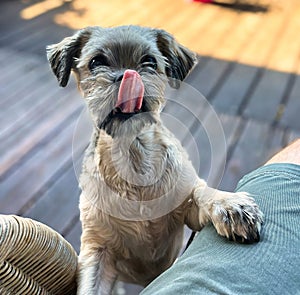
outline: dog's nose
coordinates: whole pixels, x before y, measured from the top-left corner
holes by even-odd
[[[122,81],[124,73],[123,75],[123,73],[121,74],[116,75],[115,79],[114,80],[115,83],[120,82]]]

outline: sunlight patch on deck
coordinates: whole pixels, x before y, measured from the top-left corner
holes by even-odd
[[[86,1],[73,0],[70,5],[70,9],[62,13],[58,13],[54,16],[54,20],[57,24],[75,29],[79,29],[86,26],[97,25],[104,27],[108,27],[131,24],[165,29],[174,35],[178,41],[199,54],[229,61],[233,61],[253,66],[262,67],[284,72],[298,72],[298,53],[300,49],[300,44],[297,40],[300,29],[300,7],[295,0],[286,1],[270,0],[254,1],[269,8],[265,13],[259,12],[239,11],[215,5],[199,3],[185,0],[154,0],[126,1],[126,5],[122,0],[103,1],[95,0]]]
[[[62,0],[46,0],[32,5],[23,9],[20,13],[21,18],[28,20],[32,19],[41,15],[49,11],[59,7],[63,5],[66,2]]]

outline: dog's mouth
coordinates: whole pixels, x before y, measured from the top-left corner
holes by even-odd
[[[111,120],[115,118],[119,119],[119,121],[125,121],[135,115],[140,113],[145,112],[147,111],[144,105],[144,104],[141,105],[143,106],[139,109],[132,112],[123,112],[121,108],[119,107],[114,108],[107,117],[108,118]]]
[[[148,117],[146,114],[148,111],[146,105],[144,101],[144,85],[140,76],[137,71],[131,70],[126,70],[123,75],[120,85],[116,104],[114,108],[107,116],[104,121],[100,124],[100,128],[106,130],[107,133],[111,134],[115,133],[113,129],[123,122],[129,119],[137,114],[144,113]]]
[[[142,106],[144,93],[144,85],[140,76],[137,71],[131,70],[126,70],[123,75],[119,89],[117,102],[116,105],[116,113],[131,114],[140,111]]]

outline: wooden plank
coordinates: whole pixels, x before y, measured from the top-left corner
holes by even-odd
[[[206,27],[210,25],[218,13],[218,11],[214,9],[211,9],[211,7],[205,6],[200,10],[192,5],[186,6],[183,13],[182,9],[178,10],[178,7],[171,5],[176,10],[173,11],[173,15],[169,17],[169,20],[173,20],[167,24],[162,23],[163,18],[159,15],[159,17],[156,21],[158,27],[163,27],[171,33],[174,34],[179,41],[187,45],[185,40],[186,34],[184,34],[184,30],[186,33],[192,26],[197,25],[198,31],[200,32],[204,31]],[[188,26],[186,25],[188,21]],[[180,13],[177,12],[180,11]]]
[[[48,225],[62,234],[64,231],[73,220],[74,218],[79,216],[79,211],[78,207],[80,190],[78,186],[78,182],[72,164],[57,180],[52,186],[51,186],[30,205],[31,202],[27,203],[25,208],[19,212],[22,216],[29,217]]]
[[[214,17],[209,24],[204,27],[201,31],[197,29],[193,32],[192,30],[188,35],[185,31],[185,44],[187,44],[197,52],[203,55],[209,55],[214,57],[218,57],[218,49],[224,41],[228,35],[233,29],[238,21],[239,17],[237,13],[230,11],[224,10],[219,7],[215,7]],[[198,24],[195,22],[191,26],[197,28]],[[200,11],[197,12],[201,13]],[[218,19],[218,21],[215,20]],[[180,32],[177,33],[180,34]]]
[[[195,3],[191,3],[184,8],[179,10],[181,15],[180,20],[170,24],[166,25],[166,29],[170,30],[171,33],[175,35],[178,40],[192,50],[198,53],[200,53],[195,45],[200,44],[205,47],[206,38],[209,34],[208,30],[214,30],[217,26],[214,20],[219,16],[221,12],[219,8],[215,7],[203,6],[195,5]],[[218,41],[218,35],[214,40],[214,45]],[[201,55],[206,55],[205,51],[201,51]],[[161,19],[162,25],[165,25],[162,20]],[[198,29],[191,30],[193,27]],[[226,28],[226,24],[224,24],[224,28]],[[193,42],[190,41],[193,40]],[[194,41],[197,40],[197,42]],[[212,44],[209,45],[212,46]]]
[[[75,123],[73,120],[72,122],[66,123],[60,133],[51,137],[51,140],[43,145],[39,146],[35,153],[18,167],[9,177],[2,182],[0,194],[1,213],[9,214],[16,213],[28,203],[33,198],[48,188],[50,184],[56,181],[59,176],[64,170],[72,165],[72,142]]]
[[[297,1],[292,0],[284,4],[277,1],[260,1],[259,3],[266,4],[270,4],[270,10],[266,13],[239,13],[213,5],[202,5],[198,3],[176,2],[170,0],[145,2],[145,0],[137,3],[128,2],[126,6],[118,0],[107,3],[100,4],[95,1],[90,1],[88,5],[84,4],[79,1],[73,1],[72,6],[73,10],[62,13],[55,16],[55,21],[62,26],[68,26],[74,29],[80,28],[90,24],[98,24],[106,26],[118,25],[131,23],[157,27],[162,27],[176,35],[179,40],[192,49],[203,55],[210,54],[214,51],[214,57],[223,58],[226,47],[230,48],[233,45],[243,43],[246,39],[251,40],[248,44],[252,52],[251,56],[244,54],[242,62],[251,61],[251,64],[257,66],[261,65],[260,61],[268,56],[269,49],[272,48],[273,36],[277,40],[280,33],[280,29],[284,28],[289,15],[297,5]],[[256,31],[257,38],[250,39],[251,31],[260,20],[263,24]],[[226,42],[226,35],[230,37],[231,33],[236,36],[235,41],[230,43]],[[221,39],[225,41],[223,46],[219,46],[222,44]],[[112,16],[110,11],[116,11]],[[169,9],[172,13],[166,14]],[[231,54],[228,49],[226,54]],[[84,12],[78,15],[78,11]],[[118,7],[123,7],[122,11]]]
[[[300,131],[298,130],[296,131],[292,130],[288,130],[285,135],[284,145],[286,146],[287,145],[300,138]]]
[[[45,83],[41,82],[41,85],[38,84],[34,91],[29,92],[19,99],[20,100],[8,108],[7,108],[5,113],[0,120],[2,126],[4,126],[0,133],[0,138],[5,145],[11,146],[16,139],[19,141],[18,135],[24,131],[31,132],[44,121],[46,121],[53,111],[57,113],[62,112],[68,114],[64,108],[69,106],[78,107],[82,105],[82,101],[79,99],[79,95],[75,89],[69,90],[61,89],[54,83]],[[53,89],[52,92],[48,90]],[[12,133],[15,136],[11,136]],[[52,82],[51,79],[48,80]]]
[[[212,104],[216,109],[218,111],[234,115],[238,114],[242,104],[245,98],[248,93],[250,88],[257,73],[257,68],[255,67],[237,63],[234,67],[233,70],[229,73],[226,80],[215,95],[212,100]]]
[[[11,71],[13,74],[15,71],[15,67],[17,67],[21,68],[25,66],[26,68],[27,64],[32,64],[34,65],[39,63],[35,62],[37,61],[31,60],[30,55],[29,58],[24,60],[15,50],[11,49],[8,47],[1,47],[0,50],[0,64],[3,70],[2,72],[1,70],[1,82],[3,81],[2,79],[5,79],[7,75],[11,75]],[[5,85],[7,84],[2,83]],[[6,80],[9,81],[9,79]]]
[[[176,5],[169,7],[170,12],[165,15],[166,10],[161,8],[161,3],[158,1],[153,1],[149,2],[144,0],[134,1],[128,2],[127,1],[128,5],[126,9],[119,9],[123,13],[116,16],[110,17],[109,15],[106,19],[106,23],[103,23],[101,19],[100,25],[107,27],[122,25],[129,25],[133,24],[140,25],[144,23],[145,19],[149,20],[149,11],[159,11],[162,13],[156,14],[156,20],[159,17],[163,17],[172,16],[176,11]],[[151,17],[151,27],[157,27],[153,21],[155,19]],[[126,16],[130,15],[133,17],[129,18]],[[123,19],[126,22],[119,22]],[[147,9],[144,7],[147,6]],[[136,12],[139,11],[139,13]]]
[[[4,115],[0,119],[0,124],[3,126],[8,126],[5,128],[8,128],[23,117],[34,110],[37,106],[49,100],[53,100],[52,91],[48,91],[53,88],[53,96],[57,93],[59,88],[56,84],[55,88],[54,80],[46,79],[51,77],[48,75],[46,76],[41,73],[41,78],[39,81],[38,76],[33,77],[32,76],[33,80],[23,81],[24,85],[22,93],[18,92],[8,98],[2,105],[5,110]],[[1,133],[6,133],[3,129]]]
[[[200,72],[194,72],[190,75],[186,81],[188,83],[203,94],[206,98],[210,99],[210,95],[225,71],[229,65],[229,61],[224,61],[211,58],[208,58],[208,60],[202,67]]]
[[[272,49],[272,54],[267,64],[268,68],[273,68],[279,71],[291,73],[297,71],[298,61],[300,49],[300,42],[299,38],[300,26],[300,7],[299,3],[296,5],[291,5],[287,10],[288,22],[285,28],[282,28],[283,31],[280,36],[280,40],[276,40],[276,45]]]
[[[291,75],[284,73],[270,70],[266,70],[263,74],[262,78],[259,80],[258,84],[254,90],[252,94],[251,99],[248,104],[244,110],[243,114],[248,117],[270,122],[271,123],[276,118],[278,106],[280,103],[285,92],[286,86]]]
[[[288,102],[284,108],[284,110],[280,123],[281,126],[285,126],[291,128],[300,129],[300,120],[299,116],[300,108],[300,76],[298,75],[297,74],[296,79],[290,94],[288,98]]]
[[[173,1],[169,0],[157,1],[150,1],[144,0],[136,2],[132,1],[125,4],[120,0],[114,1],[106,2],[90,1],[88,6],[80,1],[73,1],[72,6],[72,10],[56,15],[55,20],[59,25],[70,27],[74,29],[78,29],[88,25],[99,25],[107,27],[128,24],[137,24],[146,26],[163,28],[172,33],[176,30],[176,36],[181,42],[185,43],[185,38],[190,30],[192,24],[198,30],[204,31],[209,25],[202,27],[201,23],[206,23],[206,19],[214,19],[206,15],[213,15],[215,11],[221,10],[217,7],[199,5],[198,3],[191,3],[183,1]],[[76,11],[84,11],[80,15]],[[172,13],[165,14],[166,11],[171,11]],[[194,29],[192,33],[199,32]],[[112,10],[116,13],[111,14]]]
[[[77,253],[79,254],[80,250],[80,237],[82,232],[81,223],[79,219],[79,217],[75,225],[71,228],[70,227],[70,231],[64,233],[64,236],[67,241],[69,241]]]
[[[239,61],[240,55],[246,50],[249,45],[249,41],[254,42],[258,30],[261,30],[262,26],[264,23],[264,17],[259,14],[241,14],[237,14],[237,18],[233,25],[230,29],[230,33],[225,35],[225,37],[219,45],[215,49],[215,55],[218,59],[229,60],[234,60]]]
[[[43,37],[49,35],[53,27],[49,26],[43,26],[38,29],[32,31],[26,38],[14,39],[10,45],[11,46],[16,49],[20,51],[25,52],[30,48],[30,52],[34,52],[35,48],[40,48],[44,55],[46,54],[46,46],[45,42],[47,42],[47,38]]]
[[[6,110],[18,103],[24,103],[24,97],[32,92],[36,91],[37,88],[43,85],[47,80],[53,84],[55,80],[52,74],[50,76],[50,68],[46,60],[38,56],[13,50],[13,49],[6,48],[2,50],[0,57],[0,62],[4,63],[3,70],[1,73],[1,91],[3,95],[0,102],[0,106]],[[12,60],[12,62],[7,63],[7,60]],[[4,51],[9,52],[5,55]]]
[[[143,11],[150,12],[159,10],[158,1],[153,1],[149,2],[145,1],[138,1],[140,2],[130,1],[125,4],[119,0],[114,1],[101,1],[101,4],[97,1],[90,1],[88,6],[87,4],[80,1],[73,1],[72,5],[72,9],[55,15],[55,21],[61,26],[70,27],[74,29],[79,29],[91,25],[98,25],[108,27],[127,24],[129,22],[132,24],[137,24],[139,23],[137,10],[138,11],[143,13]],[[146,19],[151,19],[148,14]],[[77,11],[81,11],[80,15]]]
[[[162,114],[162,119],[166,127],[184,144],[184,140],[186,136],[190,131],[191,128],[195,121],[201,120],[204,115],[209,104],[205,98],[198,90],[193,87],[188,83],[184,82],[179,89],[175,89],[169,88],[166,92],[167,104]]]
[[[69,9],[72,4],[67,2],[62,6],[29,20],[25,20],[21,18],[20,13],[23,8],[30,6],[31,3],[25,4],[20,3],[23,1],[7,1],[7,2],[3,9],[0,10],[0,18],[1,22],[0,29],[0,46],[8,46],[13,47],[12,44],[17,40],[25,40],[28,35],[33,32],[39,31],[40,29],[45,27],[52,28],[51,34],[42,37],[45,40],[49,40],[50,43],[55,41],[55,38],[58,38],[57,41],[70,34],[73,30],[69,28],[65,27],[61,27],[57,30],[57,24],[52,20],[57,13],[61,13]],[[28,46],[26,51],[30,53],[32,46]],[[4,5],[1,3],[1,7]]]
[[[40,65],[40,59],[38,58],[33,59],[31,55],[25,56],[19,53],[14,50],[7,48],[2,48],[2,51],[0,57],[2,65],[2,70],[0,74],[1,82],[1,88],[3,87],[2,91],[10,88],[5,88],[16,79],[20,77],[24,78],[23,73],[32,70]],[[1,100],[6,98],[4,95]]]
[[[213,105],[219,111],[233,114],[237,114],[240,106],[256,73],[256,68],[238,63],[235,63],[230,65],[230,66],[223,76],[223,81],[219,81],[218,86],[215,91],[211,93],[211,100]],[[243,17],[240,13],[237,22],[239,25],[234,26],[224,40],[222,46],[217,46],[217,56],[226,60],[239,60],[242,51],[247,49],[249,39],[255,39],[255,35],[257,31],[263,23],[263,18],[262,18],[256,14],[250,14]]]
[[[220,187],[222,189],[232,191],[236,186],[238,182],[243,176],[266,162],[274,153],[282,148],[283,130],[279,128],[274,129],[268,123],[264,123],[253,120],[248,120],[244,129],[234,146],[235,146],[234,150],[231,156],[227,161],[227,166]]]
[[[249,104],[245,111],[245,115],[251,117],[263,120],[273,121],[277,115],[278,106],[283,99],[283,98],[289,79],[293,78],[291,75],[280,72],[275,72],[267,69],[263,75],[256,88]],[[291,6],[288,10],[289,14],[288,15],[287,26],[281,29],[280,42],[276,41],[276,46],[272,50],[271,54],[269,54],[269,60],[266,60],[266,66],[269,68],[275,68],[280,71],[289,72],[294,72],[297,70],[298,54],[300,50],[300,42],[296,42],[300,27],[299,12],[300,14],[300,7],[298,6],[291,12]]]
[[[264,19],[260,25],[260,29],[257,30],[255,35],[249,40],[248,44],[244,49],[239,58],[239,63],[244,63],[249,65],[260,66],[267,66],[271,69],[275,69],[272,63],[268,63],[270,56],[274,50],[274,49],[280,42],[281,36],[285,31],[290,23],[290,14],[297,2],[288,1],[290,2],[281,3],[277,2],[271,2],[271,8],[267,13],[260,16]]]
[[[118,281],[116,285],[113,292],[114,292],[113,295],[120,295],[118,294],[127,295],[136,295],[140,294],[140,293],[144,288],[141,286],[133,284],[129,284]]]
[[[238,131],[242,124],[242,120],[241,117],[222,114],[219,114],[219,118],[223,128],[225,140],[225,150],[221,147],[215,147],[214,158],[211,163],[212,165],[210,173],[208,177],[208,184],[214,187],[219,187],[220,184],[225,171],[228,154],[230,150],[235,143],[236,139],[236,135]]]
[[[16,104],[19,103],[23,103],[26,96],[33,92],[37,91],[38,88],[42,86],[44,81],[46,77],[49,77],[48,67],[44,63],[36,66],[29,63],[28,65],[23,68],[14,67],[14,71],[8,73],[6,77],[6,81],[1,81],[1,89],[0,89],[2,96],[1,95],[0,107],[3,109],[8,110]],[[19,64],[23,64],[24,67],[24,62],[19,62]],[[32,81],[36,81],[36,83],[32,83]],[[26,79],[23,78],[26,76]]]
[[[6,175],[9,171],[13,170],[13,167],[24,157],[32,151],[38,143],[42,141],[46,141],[50,140],[49,137],[53,136],[56,132],[62,128],[65,123],[70,120],[74,120],[75,117],[79,115],[81,107],[71,101],[70,104],[65,104],[64,112],[53,112],[49,118],[38,125],[36,127],[31,133],[29,137],[24,136],[19,144],[12,146],[2,145],[1,148],[3,148],[3,152],[0,156],[1,165],[0,168],[0,178],[7,177]],[[16,140],[13,137],[12,140]]]
[[[2,175],[12,168],[15,164],[38,144],[42,140],[48,136],[53,130],[57,129],[64,120],[79,110],[82,104],[81,100],[75,100],[72,96],[78,97],[78,94],[74,95],[75,89],[60,90],[54,78],[50,73],[49,67],[44,63],[41,64],[40,60],[32,55],[18,53],[16,56],[22,60],[28,60],[30,65],[35,70],[26,74],[26,66],[22,70],[27,79],[23,79],[18,87],[19,91],[13,92],[9,99],[2,101],[1,106],[5,110],[0,117],[0,121],[2,128],[0,135],[1,141],[0,151],[1,171],[0,175]]]
[[[19,15],[19,11],[27,5],[21,2],[23,1],[1,1],[0,20],[0,25],[1,31],[8,31],[8,29],[16,23],[16,28],[18,25]],[[0,38],[0,40],[2,35],[1,33]]]
[[[24,38],[17,39],[15,38],[11,41],[10,46],[16,50],[24,52],[28,52],[34,54],[44,57],[44,62],[46,59],[46,46],[53,43],[60,42],[64,38],[68,36],[73,34],[73,31],[69,29],[65,30],[63,29],[58,33],[53,25],[49,24],[50,25],[46,25],[38,26],[32,30],[30,34]],[[45,36],[50,36],[46,38]]]
[[[0,46],[0,63],[1,67],[3,67],[7,66],[7,68],[10,68],[10,65],[8,65],[7,60],[11,55],[11,51],[7,48],[1,48]]]
[[[121,0],[106,2],[91,1],[87,4],[75,0],[70,3],[52,11],[46,13],[32,20],[25,21],[20,18],[19,11],[26,5],[0,4],[13,16],[14,22],[6,23],[10,20],[2,9],[3,22],[0,31],[3,37],[1,45],[8,44],[14,39],[21,39],[25,32],[34,32],[42,28],[51,28],[52,34],[43,37],[48,40],[69,35],[72,29],[78,29],[88,25],[95,24],[107,26],[118,25],[130,23],[164,28],[176,35],[179,40],[192,49],[203,55],[214,53],[214,57],[223,58],[232,57],[232,47],[240,46],[246,39],[250,41],[240,62],[259,66],[267,59],[270,48],[274,48],[274,40],[279,40],[286,28],[296,31],[298,23],[297,10],[299,6],[296,0],[291,0],[286,3],[281,3],[277,1],[259,1],[270,5],[270,10],[266,13],[237,13],[217,6],[183,1],[175,1],[167,0],[150,2],[145,0],[137,2],[131,1],[124,6]],[[262,20],[261,29],[257,29],[254,38],[250,37],[256,24]],[[274,59],[268,66],[272,69],[276,69],[279,59]],[[288,62],[289,55],[278,54]],[[300,42],[285,43],[287,47],[290,43],[293,47]],[[55,31],[57,24],[61,29]],[[26,50],[31,50],[29,45]]]
[[[204,119],[200,123],[200,121],[192,134],[192,137],[187,139],[186,145],[186,149],[195,168],[199,175],[207,181],[209,185],[214,186],[218,185],[222,176],[223,169],[226,159],[227,147],[230,146],[233,139],[234,134],[240,123],[240,119],[237,117],[225,115],[219,115],[210,110]]]

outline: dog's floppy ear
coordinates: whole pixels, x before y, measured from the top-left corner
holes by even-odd
[[[182,81],[187,75],[193,67],[197,62],[197,58],[195,53],[191,51],[177,42],[172,35],[163,30],[155,30],[157,43],[158,48],[163,55],[167,60],[168,63],[166,67],[166,73],[169,78],[171,78],[170,83],[172,87],[177,88],[179,87],[178,80]]]
[[[91,34],[91,30],[89,27],[84,29],[80,30],[72,36],[64,39],[59,43],[47,46],[47,57],[50,64],[53,72],[57,78],[60,86],[65,87],[68,82],[70,74],[74,64],[74,59],[79,57],[81,50],[83,46],[88,40]]]

